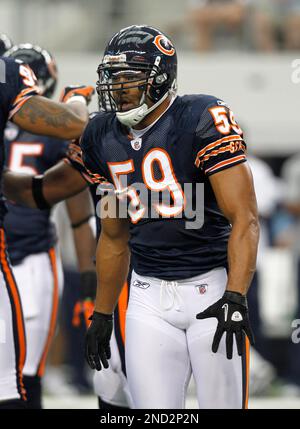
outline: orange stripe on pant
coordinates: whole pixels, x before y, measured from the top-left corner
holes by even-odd
[[[249,382],[250,362],[250,343],[248,338],[246,335],[245,340],[245,354],[242,358],[242,369],[244,374],[243,375],[243,401],[242,408],[244,409],[248,409],[249,389]]]
[[[125,282],[118,300],[119,320],[121,336],[122,338],[123,344],[125,344],[125,330],[126,314],[128,303],[128,286],[127,282]]]
[[[59,294],[58,276],[55,249],[51,248],[49,251],[49,255],[53,276],[54,283],[53,288],[53,296],[51,316],[50,323],[49,331],[45,346],[38,369],[37,374],[40,378],[43,376],[45,371],[46,361],[49,350],[55,331],[57,315],[58,308]]]
[[[17,330],[14,330],[14,340],[16,347],[16,355],[17,383],[19,392],[22,399],[26,401],[26,394],[23,382],[23,372],[26,356],[26,345],[25,328],[21,303],[19,294],[16,283],[9,264],[6,251],[6,247],[4,230],[1,227],[0,232],[0,260],[5,282],[9,290],[9,294],[12,300],[11,302],[12,306],[12,314]]]

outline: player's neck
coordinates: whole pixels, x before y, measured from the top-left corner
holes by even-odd
[[[163,114],[170,104],[172,100],[172,96],[168,96],[158,107],[151,112],[138,124],[133,127],[134,129],[139,130],[146,128],[156,121],[159,117]]]

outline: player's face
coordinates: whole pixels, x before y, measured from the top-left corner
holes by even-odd
[[[118,108],[118,110],[124,112],[139,107],[147,84],[146,81],[146,76],[144,72],[128,72],[116,73],[112,78],[113,89],[112,94]],[[149,104],[151,101],[144,100]]]

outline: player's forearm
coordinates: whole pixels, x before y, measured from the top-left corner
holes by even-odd
[[[95,265],[94,263],[96,251],[96,240],[89,222],[87,222],[75,229],[73,229],[73,235],[76,253],[78,265],[79,272],[91,271],[95,271]]]
[[[15,203],[29,207],[36,208],[36,204],[33,197],[32,190],[32,178],[33,176],[26,174],[12,172],[6,169],[3,174],[3,192],[5,197],[9,200]]]
[[[96,263],[98,282],[95,311],[107,314],[112,314],[116,305],[123,286],[127,278],[129,266],[129,251],[127,243],[125,245],[122,239],[111,240],[106,237],[105,234],[101,234],[97,249],[97,256]]]
[[[77,102],[73,102],[68,105],[62,103],[58,103],[40,96],[34,96],[26,102],[16,114],[12,118],[13,122],[25,130],[33,133],[57,137],[68,140],[74,139],[80,137],[88,120],[88,112],[87,108],[83,103]]]
[[[95,232],[90,221],[94,216],[94,210],[89,191],[90,190],[86,189],[77,195],[65,201],[73,233],[73,237],[76,251],[78,266],[80,272],[91,271],[95,271],[95,266],[94,261],[96,250],[96,243]]]
[[[254,214],[253,216],[249,215],[248,217],[235,220],[233,223],[232,231],[230,237],[228,245],[228,257],[229,269],[227,286],[227,290],[238,292],[242,294],[246,294],[251,283],[256,267],[256,260],[259,235],[259,226],[258,219]]]

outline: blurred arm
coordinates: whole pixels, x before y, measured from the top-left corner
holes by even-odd
[[[93,229],[89,220],[94,214],[94,210],[89,191],[90,190],[86,189],[77,195],[66,200],[66,204],[67,210],[72,227],[74,241],[78,263],[79,272],[90,271],[95,271],[95,266],[94,261],[96,250],[96,241]]]
[[[72,139],[80,137],[84,128],[88,121],[88,109],[82,102],[75,101],[67,105],[63,103],[58,103],[41,96],[33,96],[12,116],[12,121],[17,125],[28,132],[56,137],[64,139]]]
[[[43,193],[44,197],[50,206],[51,206],[72,196],[84,190],[88,185],[79,172],[77,172],[74,168],[62,161],[61,161],[45,172],[43,176]],[[5,170],[3,174],[3,191],[6,198],[16,203],[34,208],[38,207],[33,197],[32,188],[32,178],[35,176],[19,173],[15,173],[8,170]]]

